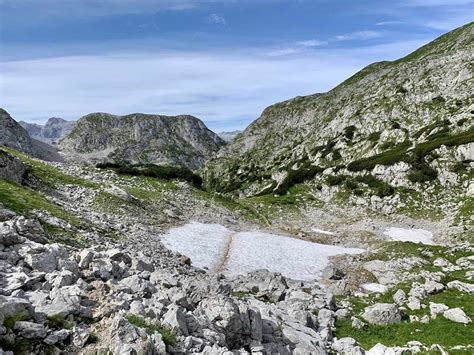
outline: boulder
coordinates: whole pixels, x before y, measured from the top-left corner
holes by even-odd
[[[471,323],[471,320],[465,313],[461,308],[454,308],[444,311],[443,316],[447,319],[457,323],[467,324]]]
[[[474,284],[473,284],[462,282],[458,280],[456,280],[449,282],[447,285],[447,287],[453,289],[453,288],[466,293],[474,294]]]
[[[14,326],[14,330],[19,336],[30,339],[34,339],[37,338],[42,339],[46,337],[47,331],[45,327],[41,324],[31,322],[27,321],[16,321]]]
[[[401,322],[401,314],[396,304],[379,303],[371,306],[366,307],[362,316],[366,321],[372,324],[383,325],[393,324]]]
[[[437,315],[443,313],[449,309],[449,307],[445,305],[440,303],[436,303],[430,302],[429,305],[430,313],[432,318],[436,318]]]
[[[339,354],[356,355],[361,355],[365,354],[364,350],[361,348],[355,339],[349,337],[345,337],[340,339],[335,340],[331,347],[332,350]]]

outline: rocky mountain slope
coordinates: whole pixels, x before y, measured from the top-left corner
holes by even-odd
[[[75,125],[76,121],[67,121],[61,118],[56,117],[52,117],[48,119],[45,125],[42,125],[20,121],[19,124],[24,128],[25,128],[30,136],[35,139],[49,144],[56,144],[72,130]]]
[[[351,203],[370,206],[388,213],[399,211],[410,204],[419,209],[431,206],[445,206],[445,210],[452,210],[471,202],[474,191],[472,170],[474,158],[474,69],[472,65],[474,57],[474,24],[470,23],[443,36],[405,57],[395,61],[372,64],[327,93],[296,98],[268,107],[257,120],[207,164],[204,173],[208,187],[225,193],[243,196],[256,196],[270,194],[285,194],[294,186],[306,181],[315,198],[326,201],[336,197],[343,197]],[[453,203],[447,201],[453,196],[442,196],[447,188],[464,198]],[[419,192],[422,196],[417,201],[412,200]]]
[[[7,111],[0,109],[0,145],[4,145],[20,151],[32,156],[45,160],[54,161],[59,161],[62,159],[57,153],[56,149],[44,143],[31,138],[26,130],[17,122],[13,119]]]
[[[94,163],[107,161],[116,162],[165,164],[170,165],[180,165],[195,169],[200,168],[225,142],[206,127],[203,122],[192,116],[168,116],[137,114],[119,116],[103,113],[94,113],[82,117],[68,136],[61,141],[59,146],[61,150],[69,159]]]
[[[232,142],[238,134],[239,134],[243,131],[237,130],[233,130],[235,131],[224,131],[217,133],[220,138],[227,142]]]

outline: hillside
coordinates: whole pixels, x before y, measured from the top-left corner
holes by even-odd
[[[59,161],[63,159],[57,153],[56,149],[44,143],[31,138],[26,130],[17,122],[12,118],[8,112],[3,109],[0,109],[0,145],[4,145],[22,152],[34,157],[49,161]]]
[[[442,36],[400,60],[372,64],[327,93],[295,98],[269,107],[241,134],[206,165],[204,173],[208,187],[227,194],[240,196],[285,195],[292,186],[306,182],[314,198],[326,201],[344,196],[344,203],[364,205],[390,213],[401,210],[411,203],[415,209],[450,206],[454,216],[456,205],[472,204],[472,163],[474,159],[474,98],[472,94],[474,82],[474,24],[470,23]],[[461,198],[454,203],[451,196],[441,196],[448,188]],[[417,191],[421,194],[417,201],[408,201],[405,197],[412,198],[418,195],[408,191]]]
[[[56,144],[72,130],[75,125],[75,121],[67,121],[61,118],[55,117],[50,117],[44,126],[38,124],[21,121],[18,123],[24,128],[25,128],[30,136],[35,139],[49,144]]]
[[[119,116],[103,113],[93,113],[80,118],[73,130],[59,143],[60,150],[71,160],[93,163],[104,162],[151,163],[163,165],[180,165],[195,169],[200,168],[225,142],[206,127],[203,122],[192,116],[169,116],[138,114]]]

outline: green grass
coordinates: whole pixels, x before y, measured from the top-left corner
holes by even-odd
[[[71,184],[91,188],[97,188],[98,185],[90,181],[65,174],[59,171],[58,169],[38,160],[33,159],[24,154],[10,148],[0,146],[0,150],[3,150],[19,158],[27,167],[28,174],[37,178],[43,182],[51,188],[56,188],[60,184]]]
[[[47,320],[48,327],[55,329],[72,329],[72,328],[75,324],[76,323],[66,320],[65,316],[60,314],[56,314],[58,315],[53,315],[48,317]]]
[[[0,200],[5,206],[7,208],[19,213],[25,213],[27,214],[33,210],[39,210],[48,212],[48,213],[65,221],[76,227],[80,227],[84,224],[81,219],[71,214],[59,206],[49,201],[39,193],[27,187],[2,179],[0,179]]]
[[[365,349],[369,349],[377,343],[381,343],[387,346],[404,346],[408,341],[416,340],[428,345],[436,343],[448,348],[457,345],[467,345],[471,343],[474,329],[473,324],[467,325],[459,324],[445,319],[441,315],[427,324],[408,322],[409,315],[416,315],[420,318],[424,315],[429,315],[429,302],[443,303],[452,308],[461,307],[470,318],[474,320],[474,296],[454,289],[447,289],[437,294],[431,295],[421,301],[426,307],[416,311],[406,310],[402,323],[386,326],[368,325],[366,329],[360,330],[352,328],[350,320],[340,320],[336,322],[336,337],[354,337]],[[381,245],[376,253],[370,255],[366,260],[392,260],[410,256],[420,257],[427,263],[423,266],[411,270],[412,274],[416,275],[422,270],[427,270],[432,272],[441,271],[441,269],[432,265],[433,261],[440,256],[454,263],[460,257],[471,255],[471,253],[462,251],[450,252],[448,247],[426,245],[404,242],[386,242]],[[391,288],[387,293],[380,295],[371,294],[364,298],[352,296],[348,297],[338,296],[338,301],[346,300],[351,302],[355,316],[360,317],[365,307],[377,303],[393,303],[393,295],[399,288],[408,293],[413,283],[406,281]],[[453,280],[469,281],[465,278],[465,270],[448,273],[441,281],[444,284]],[[421,278],[419,282],[425,282]]]
[[[161,325],[160,323],[147,320],[144,318],[137,315],[131,314],[127,314],[125,317],[129,323],[139,328],[144,329],[150,336],[156,332],[160,333],[163,341],[166,345],[171,346],[175,345],[177,340],[175,335],[172,330],[168,328]]]
[[[357,340],[365,349],[369,349],[378,343],[381,343],[387,346],[404,346],[408,341],[417,340],[427,345],[439,344],[445,347],[449,347],[457,345],[468,345],[472,343],[472,336],[474,329],[472,326],[467,326],[444,319],[442,316],[438,316],[435,320],[431,320],[428,324],[417,323],[410,323],[404,320],[403,323],[384,326],[374,325],[370,325],[365,329],[358,330],[351,327],[351,320],[338,320],[336,323],[336,330],[335,335],[340,338],[349,336]]]
[[[25,310],[26,311],[7,317],[5,317],[3,324],[5,327],[9,329],[13,329],[15,325],[16,322],[21,321],[25,321],[29,319],[30,317],[29,312]]]

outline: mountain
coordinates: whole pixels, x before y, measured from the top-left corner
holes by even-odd
[[[175,116],[150,115],[138,113],[122,116],[118,116],[105,113],[92,113],[81,118],[73,129],[59,144],[60,149],[72,160],[92,163],[103,162],[152,163],[157,164],[180,165],[195,169],[200,168],[225,142],[205,126],[203,122],[195,117],[187,115]]]
[[[33,138],[46,143],[51,144],[57,144],[59,140],[68,134],[72,130],[76,123],[75,121],[67,121],[61,118],[55,117],[51,117],[44,126],[42,125],[20,121],[19,123],[22,127],[26,129],[29,135]]]
[[[225,141],[229,143],[233,141],[238,134],[242,133],[242,131],[238,130],[233,130],[235,131],[231,131],[227,132],[225,131],[217,133],[217,135]]]
[[[474,158],[474,98],[472,94],[474,87],[474,22],[444,35],[405,57],[391,62],[380,62],[368,66],[328,92],[296,98],[270,106],[241,134],[207,163],[204,173],[207,186],[218,191],[246,196],[264,195],[269,193],[284,194],[294,185],[307,181],[311,182],[317,198],[327,198],[328,188],[335,187],[337,191],[368,198],[373,194],[386,199],[403,193],[403,188],[419,190],[419,186],[436,186],[436,192],[451,186],[458,186],[462,196],[474,192],[472,184],[472,162]]]
[[[50,161],[61,161],[62,159],[57,153],[56,149],[44,143],[31,138],[26,130],[17,122],[12,118],[8,112],[0,108],[0,145],[4,145],[6,146],[22,152],[30,156]]]

